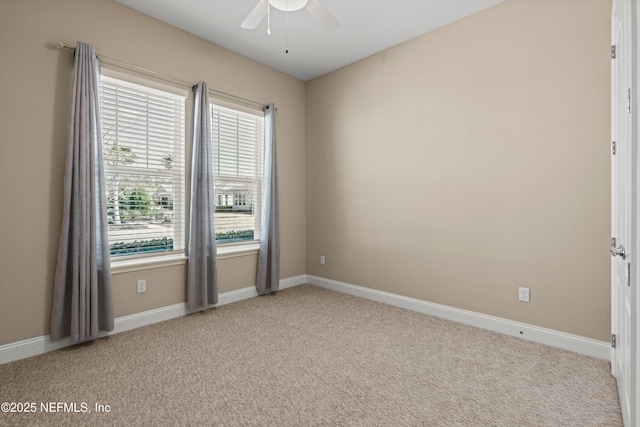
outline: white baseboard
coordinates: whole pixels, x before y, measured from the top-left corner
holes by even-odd
[[[513,321],[394,294],[310,275],[300,275],[280,280],[280,290],[306,283],[360,297],[474,326],[595,357],[611,361],[612,353],[609,343],[553,330]],[[72,345],[69,338],[51,342],[49,334],[0,346],[0,364],[2,364],[59,349]],[[185,302],[169,306],[117,318],[112,332],[101,334],[106,336],[186,315],[195,311],[187,308]],[[257,296],[254,286],[219,294],[217,307]]]
[[[341,282],[311,275],[307,275],[307,283],[324,288],[411,310],[481,328],[525,339],[539,343],[606,360],[611,361],[611,348],[609,343],[527,324],[442,305],[421,300]]]
[[[107,336],[183,316],[198,311],[188,309],[186,303],[181,303],[117,318],[114,322],[114,330],[108,333],[104,332],[99,336]],[[13,361],[52,351],[73,345],[70,339],[66,338],[58,341],[52,341],[49,334],[3,345],[0,345],[0,365]],[[219,294],[217,307],[257,296],[256,288],[252,286]],[[281,290],[306,283],[306,275],[300,275],[279,280],[279,286]]]

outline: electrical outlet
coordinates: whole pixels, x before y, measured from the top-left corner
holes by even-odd
[[[142,279],[137,281],[137,293],[145,293],[146,291],[146,280],[144,279]]]
[[[320,258],[320,263],[321,265],[325,265],[326,260],[324,255],[321,255]]]
[[[529,288],[523,287],[519,287],[519,301],[524,302],[530,302],[530,292]]]

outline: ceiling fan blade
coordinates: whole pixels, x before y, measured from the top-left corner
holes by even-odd
[[[265,17],[267,13],[268,4],[268,0],[259,0],[257,4],[241,24],[241,27],[247,29],[255,29]]]
[[[338,21],[335,18],[325,7],[319,0],[308,0],[306,7],[310,14],[316,18],[328,29],[333,30],[339,27],[340,25]]]

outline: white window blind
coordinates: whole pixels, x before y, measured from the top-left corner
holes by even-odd
[[[211,104],[212,141],[214,148],[215,193],[216,207],[215,219],[216,241],[220,243],[229,243],[243,241],[259,240],[260,231],[262,178],[264,147],[264,116],[262,112],[251,113]]]
[[[101,125],[107,199],[109,238],[112,256],[133,256],[184,251],[185,169],[184,163],[185,125],[185,97],[106,76],[101,76]]]

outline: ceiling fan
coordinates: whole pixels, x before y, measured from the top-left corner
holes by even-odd
[[[317,19],[327,28],[331,30],[335,29],[340,25],[333,15],[327,10],[320,0],[259,0],[257,4],[241,24],[241,27],[247,29],[255,29],[269,12],[270,7],[286,12],[292,12],[300,10],[304,8],[313,16]]]

